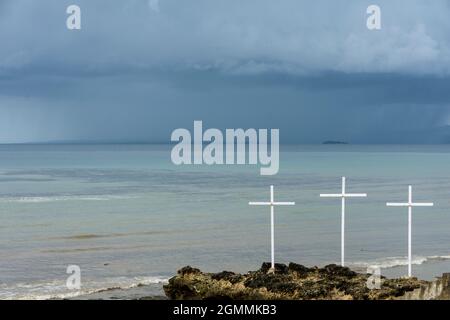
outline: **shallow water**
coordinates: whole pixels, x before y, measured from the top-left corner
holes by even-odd
[[[413,185],[413,200],[435,202],[434,208],[413,208],[413,236],[414,274],[427,280],[450,270],[450,146],[354,146],[350,145],[296,146],[282,146],[280,173],[274,177],[259,176],[259,166],[174,166],[170,161],[170,147],[154,145],[18,145],[0,147],[0,298],[43,298],[70,297],[101,291],[108,288],[133,288],[144,285],[130,291],[130,296],[162,294],[161,285],[182,266],[189,264],[207,271],[220,271],[224,269],[243,272],[260,267],[261,262],[270,260],[269,213],[268,208],[247,206],[249,201],[268,201],[269,185],[274,184],[276,201],[297,201],[297,206],[276,208],[276,262],[294,261],[308,265],[336,264],[340,259],[340,200],[319,198],[319,193],[339,193],[340,176],[347,175],[347,192],[368,193],[368,198],[347,200],[346,219],[346,260],[349,266],[365,269],[369,265],[383,266],[382,275],[399,276],[406,274],[407,232],[407,208],[386,208],[386,201],[406,201],[408,184]],[[67,265],[79,265],[82,273],[82,291],[69,291],[65,286]]]

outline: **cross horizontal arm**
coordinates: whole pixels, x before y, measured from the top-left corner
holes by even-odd
[[[282,205],[280,206],[286,205],[284,206],[289,205],[295,205],[295,202],[274,202],[273,205]]]
[[[347,197],[367,197],[367,194],[365,193],[345,193],[343,194],[320,194],[320,197],[330,197],[334,198]]]
[[[344,195],[342,194],[320,194],[320,197],[341,197]]]
[[[344,197],[367,197],[367,194],[365,193],[355,193],[351,194],[344,194]]]
[[[269,206],[271,205],[278,206],[282,206],[295,205],[295,202],[249,202],[249,205]]]
[[[249,202],[249,205],[257,205],[264,206],[268,206],[272,204],[271,202]]]
[[[386,206],[398,206],[396,207],[401,206],[408,206],[411,204],[407,203],[392,203],[388,202],[387,204],[386,202]]]
[[[417,206],[426,207],[430,207],[434,205],[434,203],[411,203],[412,206]]]
[[[429,207],[434,206],[434,203],[386,203],[387,206],[410,206]]]

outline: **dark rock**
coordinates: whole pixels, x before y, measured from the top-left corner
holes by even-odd
[[[264,287],[268,289],[266,290],[277,292],[290,292],[295,290],[296,286],[288,281],[287,277],[281,274],[256,273],[243,282],[245,286],[251,288],[260,288]]]
[[[191,266],[186,266],[182,268],[176,272],[180,275],[193,274],[197,274],[201,272],[200,270],[196,268],[192,268]]]
[[[203,273],[198,269],[188,266],[178,270],[178,275],[170,279],[164,290],[167,297],[171,299],[225,299],[229,300],[294,299],[340,299],[344,300],[355,299],[359,300],[394,299],[405,296],[420,289],[425,293],[429,291],[423,290],[426,286],[431,286],[431,282],[422,281],[414,278],[388,279],[384,278],[379,289],[371,290],[366,286],[369,275],[356,273],[348,268],[335,265],[328,265],[323,268],[308,268],[299,264],[291,263],[287,266],[283,264],[276,264],[274,273],[269,273],[270,263],[263,263],[260,270],[241,274],[225,271],[218,273]],[[450,279],[447,274],[440,281],[448,286]],[[418,296],[429,296],[424,294]]]
[[[233,272],[227,271],[222,271],[222,272],[214,274],[210,277],[214,280],[223,280],[228,281],[234,284],[240,281],[242,276]]]
[[[347,267],[345,267],[339,266],[335,264],[330,264],[321,269],[319,269],[319,272],[327,274],[331,276],[337,276],[350,277],[354,277],[358,274]]]
[[[289,270],[289,269],[285,264],[275,263],[275,273],[283,274],[287,274]],[[261,267],[259,272],[266,273],[270,270],[271,266],[271,263],[267,262],[264,262]]]
[[[308,300],[313,299],[318,299],[322,297],[322,298],[326,296],[328,291],[331,290],[330,286],[327,284],[325,284],[320,281],[313,281],[309,280],[307,281],[306,281],[302,284],[300,293],[299,298],[302,299]]]
[[[288,268],[290,270],[288,271],[297,273],[298,276],[303,277],[307,276],[310,271],[312,270],[302,265],[290,262]]]
[[[195,283],[190,283],[182,278],[176,277],[172,277],[174,278],[169,279],[169,283],[163,286],[164,291],[167,297],[172,300],[176,299],[185,300],[198,299],[198,293],[195,289]],[[179,274],[183,276],[187,274]]]

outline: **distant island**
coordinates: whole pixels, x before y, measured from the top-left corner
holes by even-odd
[[[327,140],[329,141],[325,141],[321,144],[348,144],[348,142],[339,141]]]

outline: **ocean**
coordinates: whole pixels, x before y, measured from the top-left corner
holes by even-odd
[[[387,145],[297,145],[281,146],[280,171],[276,176],[260,176],[258,166],[174,166],[170,159],[170,145],[94,145],[0,145],[0,299],[115,298],[163,297],[162,285],[182,267],[188,265],[212,272],[226,270],[242,272],[259,268],[262,262],[270,260],[270,216],[268,207],[250,207],[248,201],[269,201],[269,185],[274,185],[276,201],[296,201],[296,206],[275,208],[275,262],[287,263],[291,261],[311,266],[340,262],[340,199],[319,199],[319,193],[340,193],[342,175],[347,177],[347,192],[368,193],[368,198],[346,199],[346,261],[348,266],[364,271],[368,266],[377,265],[384,276],[393,277],[407,275],[407,208],[386,207],[386,202],[407,201],[408,184],[413,186],[413,201],[434,202],[434,207],[413,208],[413,275],[429,280],[450,270],[450,145],[429,146]],[[81,290],[69,290],[66,286],[68,265],[78,265],[81,270]]]

